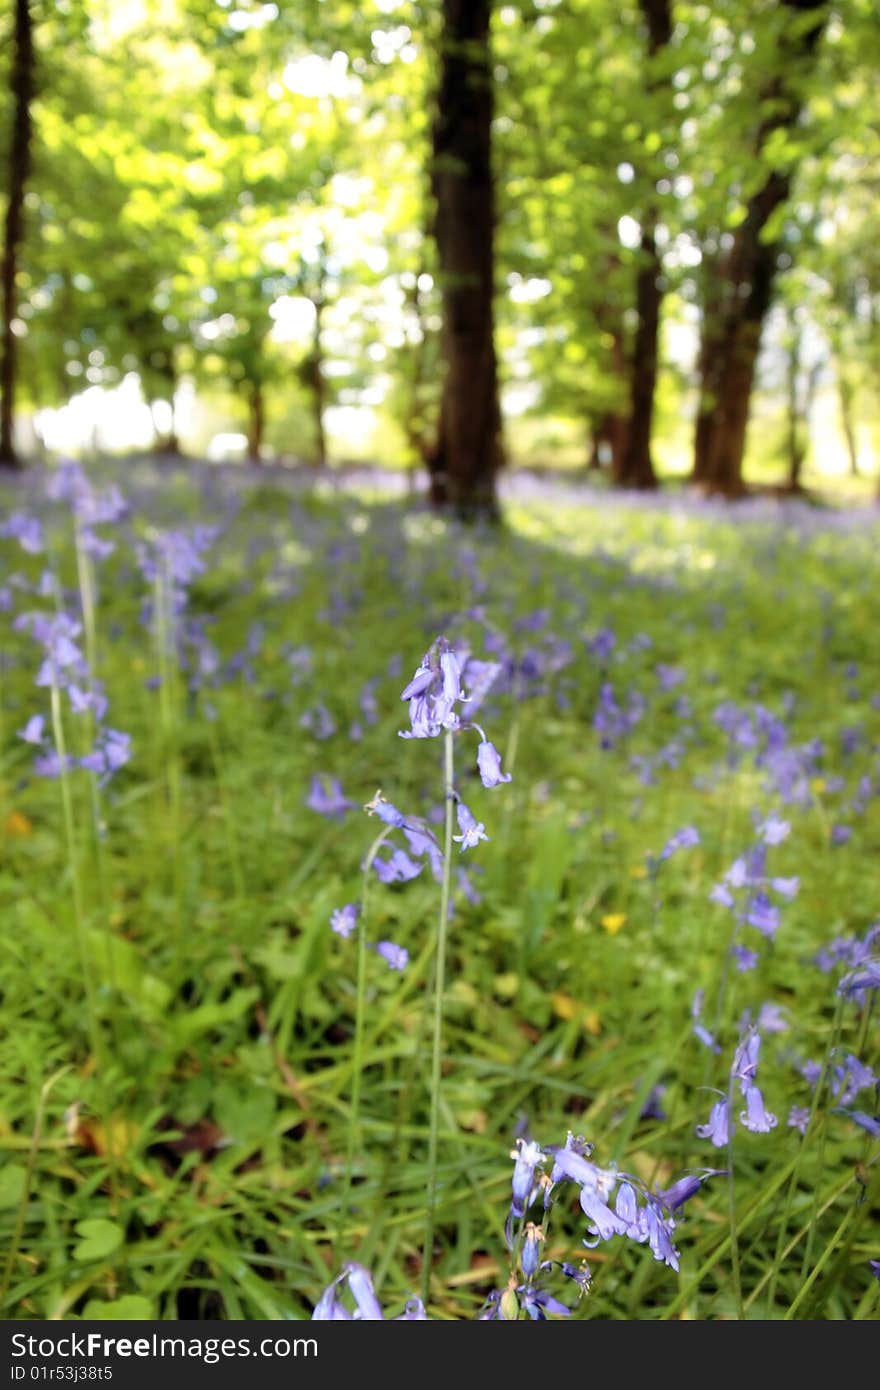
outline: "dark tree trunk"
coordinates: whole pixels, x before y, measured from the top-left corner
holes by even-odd
[[[626,445],[615,462],[614,479],[616,485],[644,490],[654,489],[657,484],[651,453],[653,417],[657,377],[659,325],[662,294],[661,284],[662,266],[655,239],[655,218],[652,211],[642,226],[641,246],[642,264],[637,276],[636,293],[637,325],[632,353],[630,409]]]
[[[264,396],[262,384],[257,381],[250,383],[248,395],[248,410],[247,453],[248,461],[257,464],[261,463],[264,428]]]
[[[629,420],[627,416],[614,412],[608,412],[596,420],[591,422],[591,444],[590,465],[592,469],[607,471],[613,479],[618,477],[626,450],[629,431]]]
[[[32,19],[28,0],[15,0],[15,52],[10,83],[13,105],[9,165],[8,199],[5,223],[2,278],[2,344],[0,348],[0,465],[13,467],[19,464],[14,445],[13,435],[16,376],[16,339],[12,327],[16,314],[16,279],[19,251],[23,236],[23,221],[25,189],[30,169],[32,119],[30,109],[34,91],[34,55]]]
[[[704,338],[700,354],[702,370],[693,477],[709,491],[729,496],[739,496],[744,490],[742,471],[752,387],[764,320],[771,303],[779,247],[762,239],[771,214],[790,196],[792,170],[772,170],[748,202],[746,217],[736,232],[729,252],[717,262],[720,295],[718,304],[704,314]],[[777,74],[761,94],[769,112],[758,129],[754,155],[759,158],[771,134],[795,126],[804,102],[798,79],[818,44],[826,16],[825,0],[783,0],[783,6],[792,12],[792,31],[780,41]],[[811,22],[804,28],[803,15],[813,15]]]
[[[633,346],[629,429],[626,447],[614,474],[617,485],[646,490],[657,487],[651,452],[654,403],[657,382],[660,311],[662,300],[662,264],[656,242],[657,211],[652,197],[642,217],[641,258],[636,285],[637,326]],[[648,44],[649,64],[670,41],[672,29],[671,0],[641,0],[641,9],[648,27],[649,40]],[[652,74],[648,84],[649,91],[658,91],[659,83]]]
[[[327,462],[327,449],[324,417],[326,406],[326,384],[323,371],[322,316],[325,303],[323,297],[319,296],[312,299],[315,312],[312,346],[306,365],[307,380],[311,395],[313,422],[315,437],[315,467],[324,468]]]
[[[443,305],[442,347],[445,369],[437,442],[429,457],[432,501],[467,517],[482,515],[497,518],[496,475],[504,461],[494,339],[494,189],[491,162],[493,95],[489,42],[491,0],[443,0],[440,78],[433,135],[432,187],[435,201],[435,230]]]
[[[851,476],[856,478],[860,475],[854,413],[854,392],[850,382],[846,379],[843,367],[838,365],[837,377],[841,424],[847,449]]]

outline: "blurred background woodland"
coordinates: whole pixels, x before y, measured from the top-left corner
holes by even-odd
[[[152,449],[219,459],[427,468],[434,498],[464,511],[492,509],[501,464],[593,472],[627,488],[690,477],[708,491],[736,496],[748,483],[795,490],[819,484],[854,499],[875,494],[880,446],[880,252],[878,238],[880,21],[873,0],[505,0],[4,0],[0,8],[4,209],[1,456],[11,466],[41,452],[84,455]]]

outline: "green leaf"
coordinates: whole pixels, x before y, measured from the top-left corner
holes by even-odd
[[[74,1229],[81,1238],[73,1249],[73,1258],[80,1262],[104,1259],[120,1247],[125,1233],[119,1225],[103,1218],[94,1218],[78,1222]]]
[[[25,1187],[26,1171],[21,1165],[8,1164],[0,1172],[0,1210],[16,1207],[21,1199]]]

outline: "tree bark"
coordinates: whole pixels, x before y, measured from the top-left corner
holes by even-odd
[[[651,451],[654,405],[658,368],[658,350],[660,311],[662,296],[660,281],[662,266],[655,239],[656,216],[651,209],[643,223],[641,239],[642,265],[637,275],[636,294],[637,324],[632,353],[630,409],[626,445],[617,458],[614,470],[614,481],[618,486],[649,490],[658,486]]]
[[[308,383],[311,394],[314,430],[315,434],[315,467],[324,469],[327,462],[327,447],[324,423],[324,414],[326,406],[326,385],[323,372],[322,315],[325,303],[323,296],[320,295],[311,299],[315,310],[312,346],[306,365]]]
[[[742,472],[752,387],[764,320],[771,303],[779,246],[762,238],[770,217],[791,193],[792,169],[772,171],[748,201],[745,218],[736,232],[729,252],[718,258],[719,298],[704,315],[699,407],[692,478],[710,492],[736,497],[744,491]],[[777,73],[761,95],[769,111],[757,131],[754,153],[758,158],[773,132],[794,128],[804,103],[796,78],[815,51],[826,19],[825,0],[782,0],[784,8],[792,11],[793,31],[780,42]],[[801,16],[813,14],[812,20],[805,28]]]
[[[15,449],[13,436],[17,357],[17,344],[12,325],[16,315],[16,279],[20,247],[23,238],[25,189],[30,170],[32,125],[31,107],[35,86],[33,28],[29,0],[15,0],[15,52],[10,83],[13,102],[12,126],[9,161],[8,201],[5,222],[2,280],[2,343],[0,347],[0,465],[15,467],[20,465]]]
[[[489,43],[491,0],[443,0],[440,78],[433,134],[432,188],[435,202],[434,230],[437,247],[443,307],[442,349],[445,369],[437,442],[429,457],[431,499],[436,506],[449,506],[466,519],[481,515],[498,519],[496,476],[504,461],[494,336],[494,187],[491,163],[493,92]]]
[[[630,421],[627,444],[614,475],[617,485],[645,490],[654,489],[657,484],[651,453],[654,404],[657,383],[660,312],[662,300],[662,263],[656,243],[657,212],[655,203],[656,189],[643,213],[641,237],[641,257],[636,284],[637,325],[633,347],[631,386]],[[641,9],[648,27],[648,65],[669,42],[672,31],[671,0],[641,0]],[[648,92],[659,90],[658,79],[652,75],[648,83]]]
[[[262,384],[258,381],[250,382],[248,397],[248,409],[247,456],[249,462],[256,464],[261,463],[264,428],[264,396]]]
[[[846,445],[851,474],[854,478],[860,476],[854,414],[854,393],[851,383],[846,379],[842,365],[838,363],[837,378],[841,425]]]

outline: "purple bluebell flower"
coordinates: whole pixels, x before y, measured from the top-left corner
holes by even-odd
[[[880,1260],[869,1260],[868,1263],[869,1268],[874,1277],[880,1281]]]
[[[368,814],[375,815],[385,824],[398,828],[404,826],[405,818],[399,810],[382,795],[381,791],[377,791],[374,797],[364,807]]]
[[[734,960],[735,968],[741,973],[746,973],[756,968],[759,958],[755,951],[741,944],[735,944],[731,949],[731,954]]]
[[[787,878],[781,877],[769,878],[769,886],[781,896],[791,900],[797,895],[800,885],[800,879],[796,876]]]
[[[693,1022],[692,1031],[701,1043],[711,1051],[717,1054],[721,1053],[721,1048],[714,1037],[701,1022],[704,993],[703,989],[698,989],[694,996],[691,1007],[691,1015]]]
[[[852,827],[837,823],[832,826],[830,839],[833,846],[840,846],[849,842],[853,835]]]
[[[535,1175],[545,1156],[543,1151],[537,1143],[519,1138],[511,1156],[515,1161],[512,1182],[512,1194],[509,1219],[522,1217],[533,1199],[533,1192],[536,1180]]]
[[[844,1105],[849,1104],[860,1091],[877,1085],[879,1078],[853,1054],[849,1053],[839,1062],[834,1064],[830,1088],[832,1093]]]
[[[771,814],[762,824],[759,828],[759,832],[762,836],[765,845],[777,845],[786,839],[790,832],[790,823]]]
[[[714,885],[709,895],[709,900],[718,905],[731,910],[735,905],[735,900],[730,890],[724,883]]]
[[[371,1275],[364,1267],[354,1262],[348,1262],[340,1274],[327,1288],[313,1311],[312,1320],[384,1320],[384,1315],[374,1291]],[[343,1282],[347,1282],[350,1292],[354,1299],[356,1310],[353,1316],[338,1299],[338,1288]]]
[[[410,730],[400,733],[403,738],[424,738],[435,737],[445,730],[454,730],[460,727],[460,719],[453,706],[465,698],[461,685],[461,668],[458,657],[445,638],[439,636],[402,692],[400,698],[409,702]]]
[[[590,1249],[599,1241],[610,1239],[615,1234],[627,1235],[629,1231],[628,1222],[621,1217],[609,1207],[598,1190],[588,1185],[581,1186],[579,1201],[582,1209],[588,1220],[588,1233],[592,1239],[583,1243]]]
[[[746,907],[745,921],[770,939],[774,937],[778,929],[780,921],[779,907],[772,903],[762,890],[753,895]]]
[[[714,1176],[726,1176],[727,1170],[705,1169],[698,1173],[685,1175],[674,1183],[670,1188],[662,1190],[657,1194],[660,1201],[665,1208],[672,1212],[676,1212],[698,1192],[704,1183]]]
[[[311,779],[309,792],[305,800],[305,805],[317,813],[331,819],[342,819],[355,804],[345,796],[339,778],[322,774],[314,774]]]
[[[541,1244],[544,1238],[544,1233],[541,1227],[531,1222],[526,1224],[520,1258],[520,1264],[524,1276],[530,1281],[540,1267],[541,1259]]]
[[[558,1316],[570,1316],[571,1310],[544,1289],[524,1288],[522,1292],[523,1305],[532,1320],[545,1320],[548,1313]]]
[[[421,1299],[416,1296],[407,1300],[403,1313],[397,1316],[394,1320],[427,1320],[427,1314]]]
[[[756,1075],[761,1042],[761,1037],[756,1028],[750,1027],[740,1041],[735,1052],[731,1068],[731,1077],[740,1081],[742,1093],[745,1095],[748,1087],[752,1084]]]
[[[484,824],[476,821],[469,809],[463,801],[459,800],[456,808],[457,820],[461,834],[453,836],[453,840],[461,844],[461,851],[476,847],[480,840],[488,841],[489,837],[486,835]]]
[[[662,862],[681,849],[698,845],[700,841],[699,831],[694,826],[686,826],[674,834],[662,849],[658,858],[658,862]]]
[[[869,990],[880,989],[880,960],[869,960],[843,977],[838,984],[838,992],[846,997],[857,999],[860,1003],[864,1002],[864,994]]]
[[[325,741],[335,734],[337,725],[332,715],[324,703],[319,701],[300,716],[299,725],[313,735],[318,741]]]
[[[639,1239],[647,1241],[655,1259],[678,1272],[680,1252],[672,1245],[671,1233],[675,1225],[674,1218],[664,1216],[658,1206],[649,1196],[645,1206],[639,1213]]]
[[[707,1123],[696,1127],[697,1136],[704,1139],[709,1139],[713,1146],[717,1148],[727,1147],[731,1126],[728,1098],[722,1098],[715,1102],[711,1110],[709,1119]]]
[[[379,941],[375,947],[376,951],[386,962],[391,969],[401,971],[405,968],[409,961],[409,954],[407,949],[389,941]]]
[[[349,903],[333,910],[330,919],[330,924],[333,931],[345,939],[349,938],[356,929],[360,911],[359,905]]]
[[[788,1127],[796,1129],[801,1135],[805,1135],[809,1122],[810,1112],[807,1107],[794,1105],[790,1109],[787,1123]]]
[[[351,1261],[346,1267],[349,1286],[358,1310],[356,1316],[363,1320],[383,1320],[383,1313],[374,1292],[371,1276],[365,1268]]]
[[[512,774],[502,772],[500,756],[492,743],[484,739],[479,745],[477,753],[478,770],[484,787],[491,788],[503,783],[509,783],[512,779]]]
[[[418,876],[422,871],[424,866],[416,863],[401,848],[394,848],[387,859],[376,855],[372,865],[374,871],[381,882],[388,884],[408,882]]]
[[[760,1089],[755,1085],[749,1085],[745,1090],[746,1110],[740,1113],[740,1118],[746,1129],[754,1133],[765,1133],[771,1131],[777,1125],[777,1117],[766,1110]]]
[[[36,554],[41,552],[44,544],[42,524],[38,517],[33,517],[21,512],[13,512],[0,528],[0,537],[16,539],[25,553]]]
[[[862,1128],[874,1138],[880,1138],[880,1115],[871,1115],[864,1111],[839,1106],[835,1108],[835,1112],[845,1115]]]
[[[44,728],[45,722],[44,715],[36,714],[29,718],[24,728],[17,735],[25,742],[35,746],[41,745],[45,737]]]
[[[812,1060],[808,1060],[801,1066],[800,1070],[801,1074],[811,1087],[815,1088],[822,1074],[822,1065],[818,1061]]]

